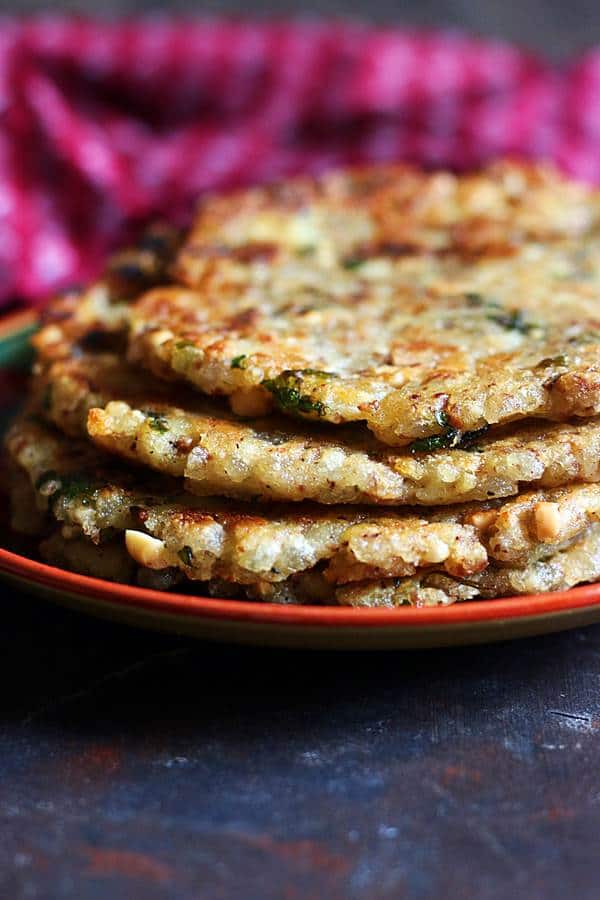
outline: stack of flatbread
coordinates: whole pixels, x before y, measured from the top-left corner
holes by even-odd
[[[561,589],[600,578],[600,194],[544,168],[502,163],[476,174],[424,173],[405,167],[380,167],[288,182],[205,199],[185,235],[157,226],[137,246],[114,257],[100,282],[51,302],[34,341],[37,355],[27,407],[8,433],[14,529],[40,535],[42,558],[58,566],[119,581],[268,601],[372,606],[427,605]]]

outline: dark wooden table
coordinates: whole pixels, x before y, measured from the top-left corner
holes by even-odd
[[[0,742],[0,897],[86,900],[128,898],[396,898],[594,900],[598,897],[598,836],[600,821],[600,627],[520,642],[476,648],[380,654],[331,654],[213,646],[99,622],[5,591],[2,642],[2,734]]]
[[[596,900],[600,893],[598,862],[600,822],[600,627],[504,645],[414,653],[328,655],[212,646],[92,621],[4,588],[0,758],[0,897],[52,900],[246,898],[394,898]],[[600,6],[596,0],[533,0],[518,4],[459,0],[373,1],[367,6],[374,20],[455,24],[525,42],[559,59],[600,39]],[[359,0],[261,1],[251,11],[366,12]],[[246,10],[237,0],[199,4],[183,0],[165,5],[194,11]],[[105,0],[102,12],[158,8],[151,0]],[[0,12],[48,7],[38,0],[0,1]],[[98,5],[75,0],[62,6],[97,12]]]

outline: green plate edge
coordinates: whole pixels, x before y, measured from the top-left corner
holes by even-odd
[[[29,341],[37,329],[36,323],[20,326],[15,332],[7,332],[4,336],[0,336],[0,367],[6,369],[15,369],[21,371],[28,369],[33,361],[34,356],[34,352]]]

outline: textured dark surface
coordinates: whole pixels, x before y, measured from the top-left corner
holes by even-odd
[[[218,647],[92,621],[35,600],[5,594],[4,630],[1,640],[3,719],[0,747],[0,896],[38,898],[321,898],[553,898],[598,896],[599,757],[600,745],[600,627],[497,646],[412,653],[331,655]]]

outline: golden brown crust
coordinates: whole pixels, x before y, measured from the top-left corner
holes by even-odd
[[[101,543],[106,535],[131,530],[134,534],[132,546],[140,564],[154,568],[180,568],[188,577],[203,580],[218,577],[243,584],[258,581],[277,582],[324,565],[326,579],[332,583],[413,574],[420,570],[442,570],[458,578],[484,570],[489,560],[505,566],[522,566],[556,552],[574,540],[600,518],[600,485],[578,485],[553,491],[534,491],[507,501],[436,509],[374,510],[363,507],[329,507],[305,504],[292,506],[252,506],[215,499],[199,499],[181,492],[178,482],[156,476],[146,477],[115,465],[89,445],[65,438],[33,419],[25,417],[13,425],[7,437],[7,447],[14,464],[26,473],[36,492],[39,507],[64,524],[79,530],[94,542]],[[540,510],[545,513],[549,504],[558,510],[558,523],[551,534],[540,532]]]
[[[321,503],[348,503],[436,505],[509,496],[528,484],[549,488],[576,481],[600,481],[600,421],[594,419],[576,424],[528,425],[482,435],[466,449],[454,448],[416,454],[383,446],[364,430],[299,424],[288,418],[238,419],[219,404],[177,388],[177,406],[171,402],[172,387],[126,364],[114,354],[86,354],[75,359],[60,360],[45,368],[33,381],[33,394],[45,416],[62,430],[74,436],[89,436],[98,446],[125,459],[169,475],[186,478],[187,490],[200,495],[223,495],[236,498],[287,501],[314,500]]]
[[[431,573],[418,577],[351,583],[337,587],[335,594],[337,602],[343,605],[376,608],[391,608],[401,606],[419,606],[446,605],[459,601],[479,599],[489,599],[517,594],[535,594],[551,591],[566,590],[578,584],[600,580],[600,525],[594,524],[579,539],[568,547],[540,560],[532,562],[521,568],[507,568],[491,565],[482,573],[463,579],[451,577],[444,573]]]
[[[506,164],[473,175],[425,174],[402,166],[298,180],[205,201],[169,276],[167,271],[178,242],[164,236],[114,260],[99,283],[53,303],[35,341],[38,355],[30,407],[70,436],[65,438],[31,414],[14,425],[7,440],[16,469],[15,504],[22,502],[24,476],[37,513],[14,522],[37,529],[61,526],[44,544],[44,552],[66,566],[132,580],[139,572],[163,585],[195,581],[275,602],[296,602],[303,594],[313,601],[377,605],[437,603],[564,587],[600,577],[600,367],[600,195],[545,169]],[[245,506],[239,499],[318,500],[319,504]],[[369,508],[366,504],[404,505],[403,510]],[[119,463],[118,456],[143,468],[137,471]],[[237,499],[201,499],[210,492]]]
[[[471,259],[484,255],[505,257],[526,240],[545,241],[577,236],[589,230],[598,219],[598,206],[590,202],[590,192],[581,185],[564,180],[549,168],[497,163],[480,173],[455,176],[447,172],[427,173],[405,165],[382,166],[328,174],[318,180],[303,178],[219,196],[205,198],[177,259],[176,272],[182,280],[194,288],[216,277],[244,282],[248,266],[258,260],[275,264],[310,253],[316,254],[319,262],[333,266],[352,258],[380,256],[394,258],[428,252],[440,254],[455,253]],[[224,259],[230,263],[227,271],[220,263]]]
[[[380,440],[395,446],[446,434],[449,427],[462,433],[531,416],[554,420],[600,414],[600,332],[596,298],[600,287],[599,195],[546,169],[503,164],[473,176],[427,175],[403,168],[334,176],[212,200],[204,205],[179,255],[176,271],[187,287],[173,285],[147,293],[131,309],[130,355],[163,378],[182,378],[204,393],[228,395],[235,409],[257,408],[258,395],[287,414],[335,423],[364,421]]]

